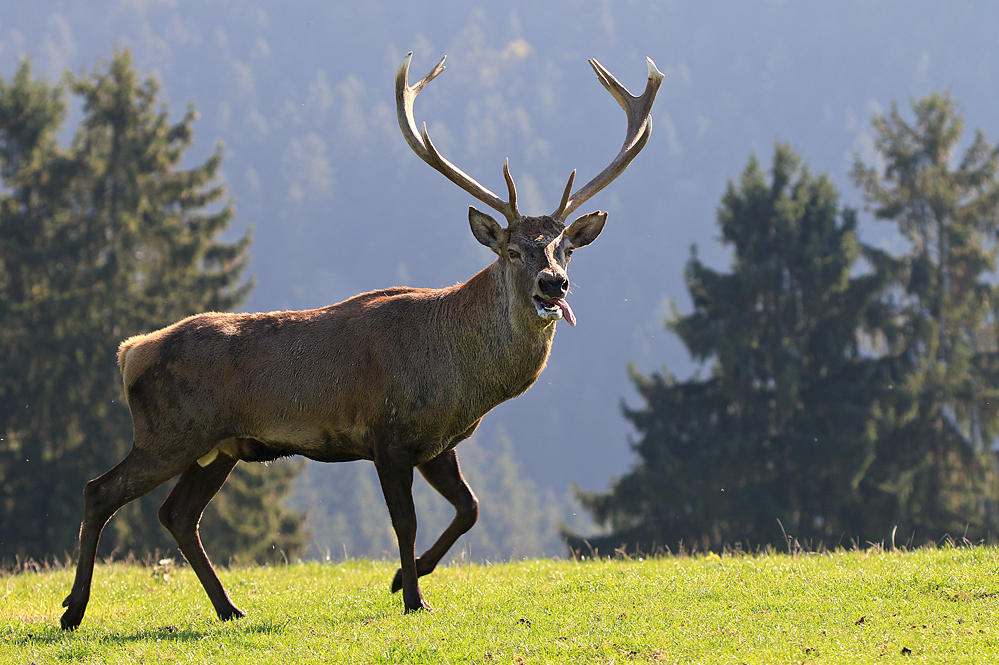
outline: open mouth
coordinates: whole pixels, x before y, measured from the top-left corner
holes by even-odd
[[[576,326],[576,319],[572,310],[566,301],[561,298],[555,298],[546,300],[535,296],[534,302],[538,315],[544,319],[556,321],[564,318],[571,326]]]

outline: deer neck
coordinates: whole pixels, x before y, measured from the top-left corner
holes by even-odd
[[[528,299],[519,297],[516,287],[507,276],[499,260],[481,271],[466,282],[454,288],[448,299],[451,310],[458,324],[454,328],[461,331],[457,341],[458,361],[467,366],[485,390],[498,394],[498,402],[518,395],[533,384],[544,368],[551,349],[556,324],[540,325],[534,306]]]

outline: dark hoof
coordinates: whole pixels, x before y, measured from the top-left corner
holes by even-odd
[[[77,611],[73,609],[68,609],[63,615],[60,621],[62,630],[69,631],[74,630],[79,626],[82,621],[83,616],[83,612]]]
[[[243,611],[233,606],[227,610],[218,613],[219,619],[223,621],[228,621],[243,618],[247,615]]]
[[[433,609],[425,600],[421,599],[421,604],[410,607],[407,606],[405,610],[405,614],[409,614],[424,611],[432,612]]]
[[[60,622],[62,630],[73,630],[77,628],[82,621],[86,608],[86,603],[80,604],[79,603],[73,604],[71,601],[72,595],[63,601],[62,606],[68,608],[61,618]]]
[[[402,589],[402,572],[400,568],[395,575],[391,585],[391,592],[396,593]]]

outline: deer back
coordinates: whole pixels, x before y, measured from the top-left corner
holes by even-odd
[[[247,314],[209,313],[192,316],[162,330],[128,339],[121,345],[119,356],[126,396],[136,428],[147,428],[168,446],[176,440],[201,440],[196,456],[207,454],[222,439],[253,439],[277,454],[302,454],[316,459],[375,458],[377,441],[408,441],[418,449],[417,457],[429,459],[468,434],[491,407],[528,389],[543,368],[551,346],[551,331],[541,330],[527,338],[512,319],[499,268],[495,263],[462,285],[438,290],[401,287],[361,294],[339,304],[316,310]]]

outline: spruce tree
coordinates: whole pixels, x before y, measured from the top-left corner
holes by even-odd
[[[181,169],[182,158],[193,142],[194,107],[189,107],[181,119],[172,123],[155,79],[139,80],[128,51],[119,52],[90,72],[55,86],[34,79],[26,61],[9,84],[0,79],[0,172],[4,187],[0,201],[0,433],[0,557],[57,555],[74,550],[81,515],[83,485],[118,462],[131,446],[131,422],[122,398],[116,358],[117,343],[129,335],[154,330],[198,311],[231,309],[244,299],[252,285],[241,277],[248,258],[249,234],[231,244],[218,240],[233,218],[234,207],[217,180],[223,156],[221,146],[200,165]],[[174,545],[158,523],[155,511],[168,488],[163,488],[121,510],[105,531],[102,550],[145,552]],[[241,493],[242,503],[275,514],[290,483],[285,470],[276,475],[259,466],[238,472],[254,489]],[[82,100],[83,120],[69,149],[54,140],[65,119],[66,90]],[[301,515],[287,513],[293,524],[280,527],[291,535],[279,543],[292,554],[300,544]],[[213,536],[224,530],[218,528],[204,537],[209,550]],[[216,518],[225,522],[240,518],[220,512]]]
[[[59,354],[58,349],[74,343],[74,314],[62,294],[73,288],[75,240],[71,228],[73,161],[54,139],[65,117],[65,103],[60,89],[34,79],[28,62],[23,64],[9,83],[0,78],[0,177],[5,188],[0,192],[0,408],[0,558],[14,555],[56,553],[72,548],[72,521],[78,521],[83,497],[69,499],[53,482],[65,464],[64,453],[79,448],[85,428],[78,418],[60,418],[52,412],[81,401],[85,387],[69,392],[62,389],[79,368],[89,364],[88,358],[74,351]],[[48,399],[60,391],[59,400]]]
[[[880,414],[876,459],[862,487],[867,505],[879,520],[882,532],[898,527],[899,538],[919,544],[946,536],[980,539],[996,526],[995,501],[997,492],[993,444],[999,431],[996,391],[999,369],[996,319],[999,291],[994,284],[999,226],[999,148],[988,143],[980,130],[958,161],[955,154],[964,129],[957,103],[947,94],[936,93],[912,103],[914,122],[907,121],[894,103],[887,115],[874,118],[875,146],[883,167],[866,166],[858,157],[852,173],[876,219],[894,223],[910,247],[908,252],[891,260],[894,279],[878,349],[887,358],[895,399],[886,401]]]
[[[776,145],[769,181],[755,158],[751,158],[737,185],[730,181],[717,215],[723,242],[734,250],[730,272],[718,272],[701,263],[694,248],[685,275],[694,310],[688,315],[675,314],[667,326],[679,336],[694,359],[709,366],[709,375],[680,382],[666,370],[647,376],[631,373],[644,405],[623,410],[639,434],[633,445],[639,462],[606,493],[582,493],[583,502],[612,534],[585,542],[577,536],[570,539],[572,548],[611,554],[616,547],[655,549],[784,546],[786,536],[814,546],[836,543],[855,536],[860,508],[857,487],[873,457],[872,406],[878,396],[877,361],[861,355],[857,332],[867,319],[877,318],[875,297],[885,283],[884,256],[858,242],[855,211],[838,207],[838,193],[826,176],[814,177],[788,145]],[[856,276],[856,263],[863,256],[873,268]]]

